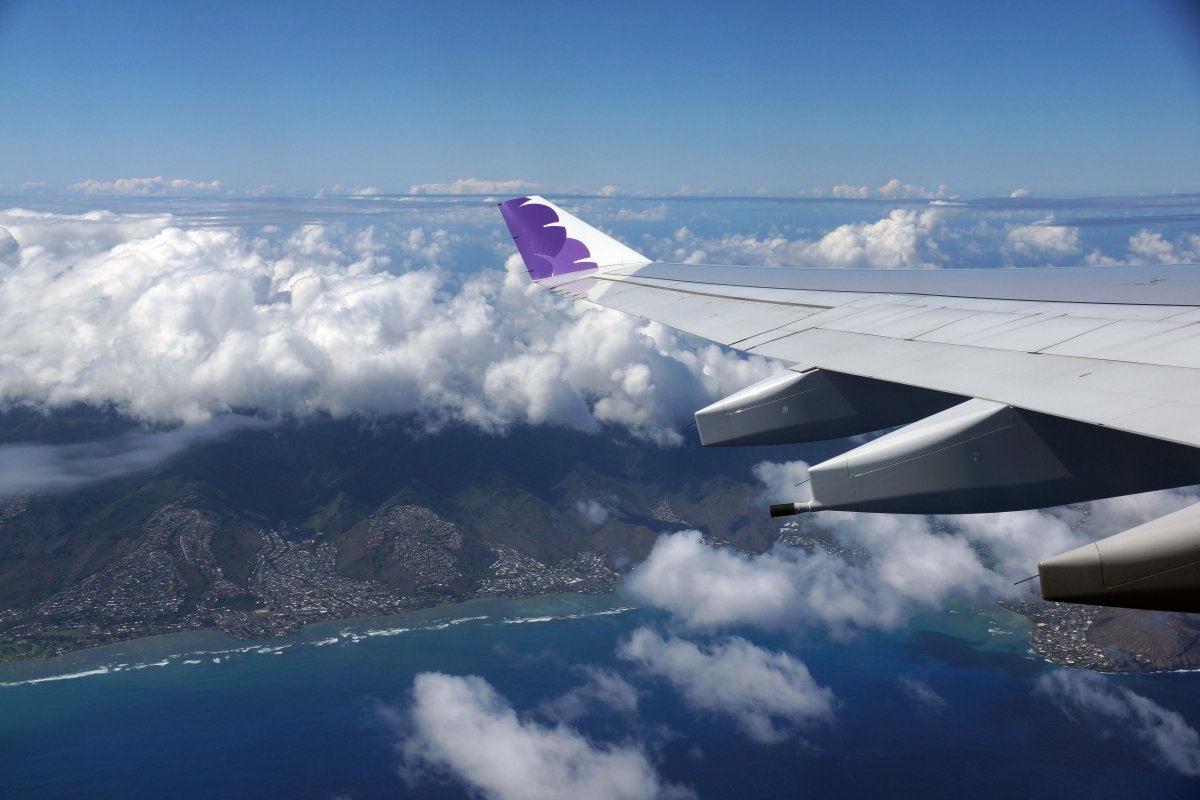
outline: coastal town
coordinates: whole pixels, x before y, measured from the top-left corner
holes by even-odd
[[[1030,619],[1033,625],[1030,635],[1031,649],[1042,658],[1057,665],[1081,668],[1099,672],[1161,672],[1200,669],[1200,623],[1193,614],[1101,607],[1079,604],[1048,602],[1033,593],[1016,601],[1001,601],[1001,605]]]
[[[1103,672],[1127,671],[1130,664],[1129,658],[1095,642],[1089,635],[1090,629],[1104,610],[1094,606],[1048,602],[1032,594],[1017,601],[1000,601],[1001,606],[1030,619],[1033,625],[1030,635],[1031,649],[1047,661],[1062,666],[1076,667]]]
[[[63,589],[28,610],[0,609],[0,661],[56,655],[80,648],[170,632],[215,627],[236,638],[259,639],[288,635],[321,620],[388,615],[483,596],[525,596],[561,592],[605,593],[612,590],[620,578],[600,554],[586,551],[559,564],[547,565],[505,544],[487,543],[493,559],[479,580],[466,580],[459,556],[464,544],[463,532],[425,507],[409,505],[393,507],[368,521],[367,556],[380,558],[395,581],[350,577],[338,570],[338,548],[322,534],[272,529],[258,530],[259,547],[244,582],[234,581],[219,564],[213,548],[219,524],[183,499],[159,509],[144,524],[145,537],[135,549],[109,567]]]

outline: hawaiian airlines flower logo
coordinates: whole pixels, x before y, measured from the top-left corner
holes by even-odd
[[[597,267],[588,248],[581,242],[567,236],[566,231],[554,209],[525,197],[505,201],[499,206],[532,278],[539,279]]]

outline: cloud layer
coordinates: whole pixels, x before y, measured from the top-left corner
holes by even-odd
[[[473,178],[466,178],[447,183],[431,183],[417,184],[410,187],[409,194],[437,194],[442,195],[487,194],[520,195],[529,193],[538,189],[540,185],[522,180],[485,180]]]
[[[205,182],[182,178],[167,179],[161,176],[140,178],[121,178],[110,181],[101,181],[90,179],[74,184],[69,188],[89,194],[114,195],[197,194],[220,192],[224,188],[221,181],[215,180]]]
[[[236,415],[225,415],[204,423],[183,426],[170,431],[130,433],[110,440],[63,445],[29,444],[0,445],[0,499],[43,492],[69,491],[86,485],[152,469],[195,445],[215,441],[249,428],[259,428],[269,424],[256,418]]]
[[[682,441],[678,429],[698,407],[768,374],[773,367],[676,334],[662,327],[566,301],[531,286],[490,208],[442,203],[430,210],[405,199],[416,224],[395,224],[401,202],[357,204],[358,224],[335,222],[240,227],[196,211],[185,217],[157,213],[1,211],[0,219],[0,401],[27,401],[53,406],[82,402],[115,405],[137,418],[158,423],[202,420],[235,408],[276,415],[394,413],[415,415],[426,430],[457,423],[500,434],[519,424],[557,424],[588,431],[610,423],[663,445]],[[992,252],[1019,263],[1183,262],[1200,258],[1200,238],[1142,229],[1128,238],[1123,253],[1089,250],[1077,227],[1021,223],[963,225],[959,218],[976,212],[955,205],[907,205],[821,231],[749,232],[744,228],[705,236],[681,225],[666,237],[648,235],[638,246],[659,257],[687,261],[868,268],[959,266],[963,253]],[[661,202],[648,210],[604,212],[630,226],[659,224],[676,211]],[[203,183],[153,178],[114,182],[112,190],[141,192]],[[471,234],[452,228],[469,218]],[[294,220],[309,216],[302,207],[290,211]],[[387,220],[365,226],[375,213]]]
[[[252,409],[266,416],[369,413],[412,414],[428,429],[459,423],[500,434],[517,424],[557,424],[590,431],[609,423],[665,445],[682,441],[677,428],[695,409],[715,399],[721,386],[743,386],[770,373],[770,365],[681,338],[666,329],[610,312],[574,305],[530,284],[515,254],[504,271],[483,270],[464,277],[447,272],[440,262],[455,236],[439,229],[308,225],[253,234],[232,227],[183,228],[171,216],[92,212],[74,215],[12,210],[0,214],[0,399],[58,406],[79,402],[115,405],[136,418],[161,423],[201,421],[233,409]]]

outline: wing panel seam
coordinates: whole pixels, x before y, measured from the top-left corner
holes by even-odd
[[[718,299],[780,306],[826,310],[839,307],[804,303],[770,300],[743,297],[671,287],[648,284],[629,279],[615,280],[609,277],[601,276],[595,276],[594,280],[611,282],[615,285],[629,285],[647,289]],[[764,287],[746,287],[750,288],[766,288]]]

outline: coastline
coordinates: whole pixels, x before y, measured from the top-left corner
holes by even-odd
[[[212,625],[133,637],[44,656],[17,657],[0,663],[0,688],[92,676],[158,666],[195,657],[221,657],[232,654],[279,653],[294,647],[318,647],[345,641],[350,643],[461,624],[509,624],[542,622],[640,610],[617,583],[609,592],[570,592],[507,596],[473,597],[457,601],[436,603],[393,614],[352,616],[311,621],[295,631],[276,636],[239,638]],[[1134,650],[1093,640],[1096,622],[1114,614],[1134,614],[1028,600],[1020,603],[999,602],[992,608],[962,604],[916,614],[902,633],[905,638],[931,633],[952,637],[976,650],[1018,653],[1051,665],[1108,673],[1200,673],[1186,647],[1181,653],[1172,648],[1172,619],[1150,620],[1158,625],[1139,625],[1141,631],[1161,629],[1155,648]]]
[[[473,598],[384,616],[363,616],[313,622],[295,633],[263,639],[237,639],[216,628],[198,628],[139,637],[79,649],[52,656],[26,658],[0,663],[0,689],[144,669],[192,660],[250,654],[273,654],[297,647],[319,647],[334,643],[330,639],[355,643],[377,637],[398,635],[415,631],[437,630],[460,624],[516,624],[562,620],[641,610],[617,588],[607,593],[561,593],[514,597]]]

